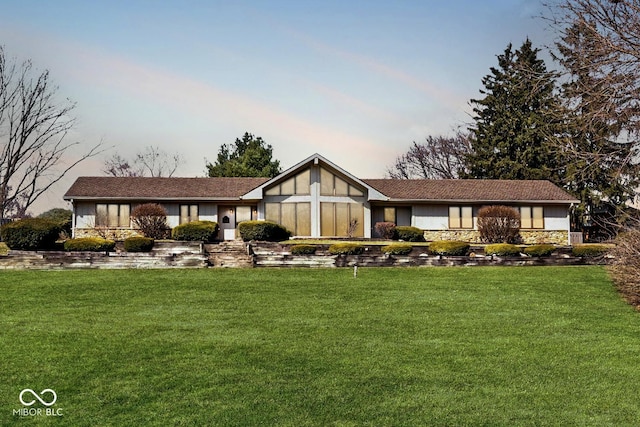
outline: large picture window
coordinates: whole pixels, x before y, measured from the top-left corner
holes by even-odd
[[[544,229],[544,211],[543,207],[539,206],[524,206],[520,207],[521,223],[521,229]]]
[[[364,237],[364,210],[362,205],[355,203],[321,203],[321,234],[324,236],[332,236],[345,237],[351,235],[351,237]]]
[[[265,194],[269,196],[286,195],[286,196],[293,195],[310,195],[310,169],[308,169],[284,181],[277,185],[266,190]]]
[[[320,177],[321,195],[326,196],[353,196],[360,197],[364,195],[364,192],[358,188],[350,184],[341,178],[335,175],[329,171],[321,167]]]
[[[95,225],[103,227],[130,227],[130,204],[96,204],[96,208]]]
[[[310,203],[265,203],[265,220],[275,222],[283,226],[297,236],[311,236],[311,207]]]
[[[473,208],[470,206],[449,206],[449,229],[473,229],[474,225],[473,218]]]

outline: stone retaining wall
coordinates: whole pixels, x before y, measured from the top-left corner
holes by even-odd
[[[48,251],[9,251],[9,255],[0,257],[0,269],[95,269],[194,268],[221,267],[243,268],[262,267],[314,267],[319,268],[352,267],[356,265],[361,267],[443,266],[520,265],[568,265],[605,264],[609,260],[605,258],[580,258],[570,256],[568,248],[561,248],[552,257],[534,258],[526,256],[508,257],[484,256],[481,247],[473,248],[470,256],[443,257],[430,255],[427,246],[415,246],[410,254],[405,256],[383,254],[379,245],[366,246],[365,254],[355,256],[331,255],[328,251],[329,245],[319,245],[315,255],[291,255],[289,245],[262,242],[247,244],[240,241],[203,244],[196,242],[157,242],[152,252],[146,253],[131,253],[119,251],[109,253]]]

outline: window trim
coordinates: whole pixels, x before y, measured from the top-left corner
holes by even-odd
[[[520,205],[518,209],[521,217],[520,225],[522,230],[543,230],[546,228],[545,223],[544,206],[526,205],[528,206],[521,206]],[[529,214],[528,219],[529,223],[525,226],[522,221],[523,211],[525,209],[529,209]],[[539,214],[539,216],[535,216],[536,210]],[[539,226],[535,226],[538,222]]]
[[[131,228],[131,204],[127,203],[96,203],[95,208],[94,225],[95,227],[118,228]],[[117,206],[117,225],[110,224],[109,207],[112,206]],[[124,221],[123,210],[125,206],[128,213],[126,217],[128,219],[127,223],[123,225]],[[103,205],[105,214],[104,217],[104,221],[100,219],[103,218],[99,213],[101,205],[102,207]]]
[[[464,205],[450,205],[448,208],[448,228],[455,230],[473,230],[475,227],[474,215],[474,211],[472,206]],[[457,215],[455,218],[451,215],[453,210],[457,210]],[[471,222],[470,226],[465,226],[465,219]],[[470,217],[465,217],[464,213],[470,211]],[[453,222],[454,219],[457,220],[455,225]]]

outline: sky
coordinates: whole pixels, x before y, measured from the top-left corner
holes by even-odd
[[[77,123],[67,142],[79,142],[74,157],[100,143],[104,153],[80,164],[33,207],[33,214],[54,207],[71,207],[61,197],[77,176],[102,175],[104,160],[116,154],[129,158],[151,145],[170,153],[180,153],[185,160],[174,176],[206,176],[206,161],[214,162],[222,144],[231,144],[246,132],[259,136],[273,147],[273,155],[285,169],[317,152],[359,178],[381,178],[397,157],[428,136],[450,135],[471,121],[470,99],[481,97],[482,80],[510,42],[518,48],[527,37],[541,49],[553,39],[547,24],[538,17],[545,9],[539,0],[399,0],[389,1],[367,0],[261,0],[218,1],[214,0],[54,0],[3,0],[0,18],[0,41],[7,57],[20,63],[30,59],[37,71],[49,70],[61,104],[67,98],[76,103],[74,113]]]

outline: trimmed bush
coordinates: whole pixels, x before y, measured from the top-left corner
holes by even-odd
[[[434,241],[429,244],[429,251],[433,254],[437,255],[450,256],[462,256],[466,255],[469,250],[470,246],[468,243],[459,241]]]
[[[585,258],[602,256],[606,254],[610,250],[609,246],[601,244],[577,244],[572,247],[572,255],[578,257],[585,257]]]
[[[392,222],[377,222],[374,226],[374,230],[377,235],[384,239],[393,239],[396,233],[396,224]]]
[[[395,228],[396,232],[396,239],[399,240],[411,242],[425,242],[424,235],[422,230],[416,227],[408,226],[398,226]]]
[[[32,250],[51,249],[55,247],[55,243],[58,238],[62,228],[59,222],[41,218],[28,218],[4,224],[0,229],[0,235],[9,248],[16,250]]]
[[[139,237],[130,237],[124,240],[124,247],[125,251],[130,252],[147,252],[151,251],[154,245],[154,239],[147,237]]]
[[[312,245],[304,244],[297,244],[299,245],[294,245],[290,248],[292,256],[293,255],[311,255],[315,254],[316,250],[316,246]]]
[[[116,245],[115,241],[102,238],[103,237],[87,237],[83,238],[78,238],[66,240],[64,244],[64,249],[67,251],[79,251],[102,252],[106,252],[113,251]]]
[[[520,247],[512,244],[504,243],[499,243],[495,244],[486,245],[485,252],[486,255],[509,256],[515,256],[519,255],[521,251]]]
[[[172,238],[176,240],[187,241],[200,241],[209,242],[214,241],[217,237],[219,229],[217,222],[209,221],[193,221],[188,223],[182,224],[173,228],[172,233]]]
[[[238,230],[241,236],[244,241],[281,241],[289,239],[291,232],[279,224],[268,221],[262,221],[253,220],[249,221],[244,221],[238,224]]]
[[[488,243],[513,243],[517,242],[519,238],[520,222],[520,214],[515,208],[499,205],[483,206],[478,212],[477,225],[481,240]]]
[[[161,239],[166,238],[169,234],[169,227],[167,224],[167,212],[160,204],[154,203],[144,203],[135,207],[131,213],[131,221],[136,228],[146,237],[154,239]]]
[[[328,250],[330,254],[335,255],[358,255],[363,253],[365,249],[363,245],[356,243],[351,243],[346,242],[342,243],[337,243],[330,246]]]
[[[395,243],[382,247],[381,250],[382,252],[389,255],[408,255],[412,251],[413,247],[411,244],[403,243]]]
[[[556,249],[555,245],[545,244],[536,245],[530,246],[524,248],[524,254],[528,255],[532,257],[546,257],[551,255]]]
[[[61,208],[54,208],[40,214],[37,218],[40,218],[50,220],[59,223],[62,232],[63,232],[70,236],[72,231],[72,211],[67,209]]]

